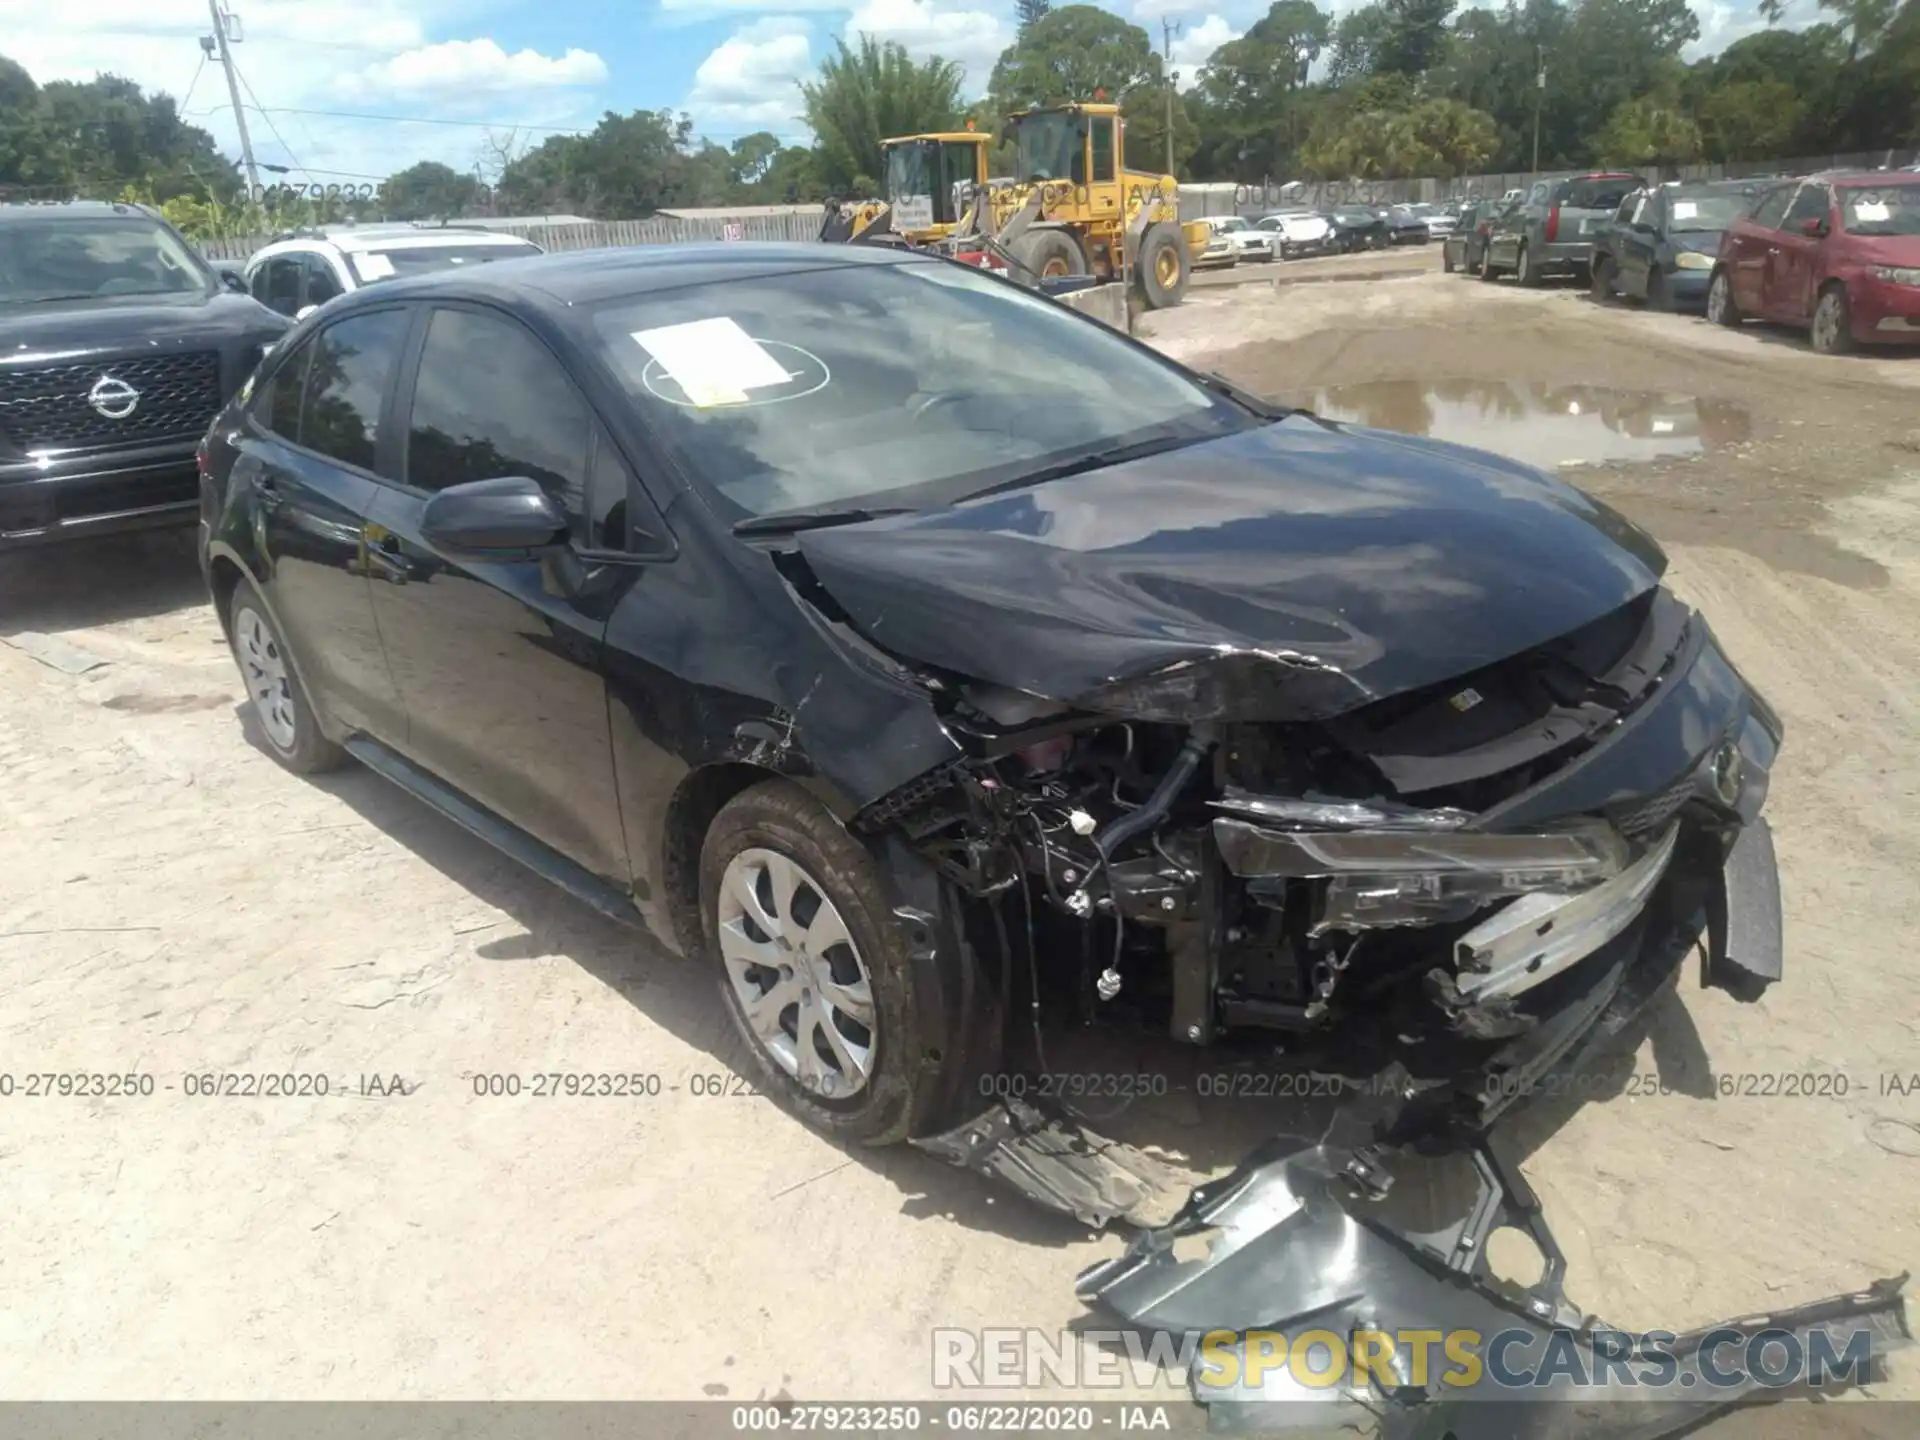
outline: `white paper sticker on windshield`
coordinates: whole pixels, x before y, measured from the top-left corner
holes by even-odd
[[[634,340],[654,358],[696,407],[746,403],[750,389],[784,384],[794,377],[730,317],[719,317],[631,333]]]
[[[386,254],[378,252],[365,252],[352,256],[354,268],[363,282],[371,282],[390,277],[396,272],[392,261]]]
[[[1891,211],[1889,205],[1878,201],[1860,201],[1851,206],[1855,220],[1867,223],[1884,223],[1891,219]]]
[[[1675,220],[1683,220],[1697,218],[1699,211],[1697,203],[1684,201],[1675,201],[1672,208],[1672,215]]]

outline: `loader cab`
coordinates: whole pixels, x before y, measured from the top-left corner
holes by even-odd
[[[1063,182],[1076,186],[1117,185],[1124,170],[1123,123],[1118,107],[1108,104],[1085,104],[1036,109],[1016,113],[1008,119],[1006,137],[1014,143],[1017,159],[1016,182],[1045,184]]]
[[[956,222],[972,188],[986,184],[988,136],[968,131],[892,138],[882,142],[886,166],[886,196],[892,211],[894,229],[911,240],[921,243],[947,234]]]

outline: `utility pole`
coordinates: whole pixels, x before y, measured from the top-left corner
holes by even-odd
[[[1536,44],[1536,98],[1533,131],[1532,171],[1537,176],[1540,168],[1539,149],[1542,105],[1546,83],[1546,73],[1544,67],[1543,47]]]
[[[1180,28],[1180,22],[1163,16],[1163,50],[1166,63],[1167,83],[1165,109],[1166,149],[1166,175],[1174,174],[1174,95],[1176,76],[1171,67],[1171,40]]]
[[[250,199],[259,193],[260,187],[257,168],[243,112],[238,85],[229,47],[227,18],[219,9],[219,0],[208,0],[210,14],[213,22],[213,40],[225,77],[241,146],[244,166],[248,179]]]

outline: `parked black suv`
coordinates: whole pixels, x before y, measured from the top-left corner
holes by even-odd
[[[142,206],[96,202],[0,206],[0,550],[67,537],[193,522],[197,501],[195,448],[213,417],[289,323],[218,275],[169,224]]]

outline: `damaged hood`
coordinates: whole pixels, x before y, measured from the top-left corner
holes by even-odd
[[[801,534],[796,543],[820,582],[873,642],[912,660],[1060,701],[1075,701],[1114,681],[1221,654],[1260,651],[1289,666],[1338,671],[1339,685],[1320,684],[1301,719],[1332,713],[1468,672],[1568,633],[1655,586],[1666,560],[1652,539],[1608,507],[1530,468],[1465,447],[1297,417],[1187,448],[956,505]]]

